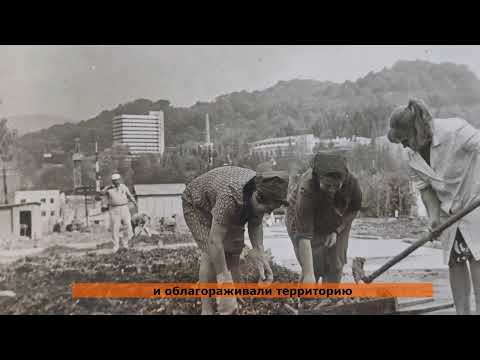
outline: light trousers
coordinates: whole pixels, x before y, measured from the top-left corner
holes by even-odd
[[[112,236],[114,244],[116,248],[120,247],[120,231],[122,227],[122,222],[126,227],[127,237],[124,241],[124,246],[127,247],[128,245],[128,240],[133,237],[133,232],[131,222],[131,216],[130,211],[128,205],[124,205],[120,206],[115,206],[110,209],[112,228]]]

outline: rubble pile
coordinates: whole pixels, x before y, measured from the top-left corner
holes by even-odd
[[[194,241],[193,236],[189,233],[182,233],[176,232],[174,233],[160,233],[160,234],[156,236],[161,240],[164,245],[174,244],[185,243],[194,243]]]
[[[365,236],[371,236],[372,238],[387,239],[419,238],[429,230],[427,224],[424,220],[416,218],[390,218],[386,220],[385,218],[356,218],[352,226],[352,235],[360,237]]]
[[[137,236],[129,242],[133,245],[165,245],[187,243],[194,243],[194,239],[190,233],[168,232],[163,232],[156,234],[152,234],[152,236],[147,236],[142,234]]]
[[[72,299],[70,286],[74,282],[194,282],[198,281],[199,255],[197,247],[186,247],[175,249],[165,249],[159,248],[148,251],[134,250],[112,254],[99,254],[92,252],[82,256],[74,256],[67,247],[56,246],[45,251],[39,256],[24,258],[0,270],[0,291],[14,291],[15,297],[0,297],[0,314],[106,314],[193,315],[200,314],[200,299]],[[284,305],[288,303],[295,307],[297,302],[293,299],[240,299],[239,314],[289,314]],[[241,262],[243,281],[256,283],[258,275],[253,262],[248,255]],[[282,267],[271,263],[276,282],[298,282],[298,275]]]

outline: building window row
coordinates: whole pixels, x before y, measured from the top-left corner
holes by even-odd
[[[130,129],[135,130],[139,128],[152,128],[157,129],[161,127],[157,124],[139,124],[135,125],[125,124],[116,124],[114,125],[113,126],[113,130],[115,130]]]
[[[152,125],[153,126],[148,126],[142,125],[144,126],[117,126],[113,127],[112,131],[115,132],[122,132],[120,131],[128,132],[132,132],[144,130],[154,130],[156,131],[161,130],[164,128],[163,127]]]
[[[41,198],[40,201],[42,203],[46,203],[47,199],[45,198]],[[55,201],[54,198],[50,198],[50,202],[52,205]],[[21,202],[23,203],[26,202],[25,198],[24,200],[23,198]]]
[[[46,217],[47,213],[46,211],[41,211],[41,215],[42,217]],[[50,211],[50,216],[54,217],[55,215],[55,211]]]

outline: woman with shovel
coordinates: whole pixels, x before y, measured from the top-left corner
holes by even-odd
[[[264,214],[268,214],[282,205],[288,205],[286,199],[288,184],[288,173],[278,171],[259,174],[252,170],[233,166],[227,166],[214,169],[196,178],[188,184],[182,196],[183,209],[185,220],[202,253],[200,264],[199,277],[200,283],[228,283],[240,281],[239,263],[241,253],[244,247],[244,227],[248,224],[248,232],[259,271],[261,280],[273,281],[273,273],[265,256],[263,244],[263,226],[262,221]],[[237,308],[237,298],[219,297],[217,311],[221,314],[227,315],[235,312]],[[208,298],[202,298],[202,315],[209,315],[214,314],[214,299]]]
[[[324,283],[340,283],[343,275],[343,268],[347,260],[348,240],[352,223],[361,207],[362,197],[362,192],[355,177],[348,170],[345,158],[339,154],[319,152],[314,157],[309,168],[300,178],[289,197],[290,206],[287,211],[286,220],[288,233],[293,244],[295,253],[302,269],[302,283],[316,283],[321,278]]]
[[[387,138],[393,143],[402,144],[406,149],[410,174],[415,185],[420,192],[430,219],[430,228],[434,229],[448,218],[470,205],[480,197],[480,131],[461,118],[433,118],[423,101],[412,99],[407,106],[395,109],[390,117],[390,129]],[[480,210],[476,209],[439,235],[444,251],[444,261],[449,267],[450,283],[457,314],[470,314],[471,284],[472,280],[475,295],[476,313],[480,315]]]

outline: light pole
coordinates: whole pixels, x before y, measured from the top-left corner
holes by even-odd
[[[93,143],[89,141],[87,143],[89,148],[92,143],[94,148],[95,162],[95,188],[96,192],[100,192],[101,190],[101,181],[99,163],[99,149],[97,136],[94,128],[88,128],[88,130],[90,130],[93,141]],[[88,157],[88,152],[87,155]]]
[[[95,154],[95,171],[96,191],[99,192],[100,192],[100,178],[99,161],[98,144],[97,139],[95,134],[94,134]]]
[[[6,159],[5,154],[2,154],[1,159],[2,157],[2,170],[4,189],[4,203],[7,204],[8,204],[8,192],[7,185],[6,166]],[[2,99],[0,99],[0,105],[4,104],[3,103]]]
[[[4,157],[2,155],[2,162],[3,166],[2,170],[4,187],[4,203],[7,204],[8,204],[8,192],[7,183],[6,168],[5,164],[6,162]]]
[[[93,189],[89,186],[80,186],[75,189],[75,192],[79,192],[81,193],[83,192],[84,197],[85,215],[86,225],[86,229],[90,228],[89,227],[89,223],[88,202],[88,192],[92,190]]]
[[[10,133],[6,125],[7,119],[2,119],[1,122],[4,127],[1,141],[2,141],[0,152],[0,156],[2,161],[2,176],[3,180],[4,202],[6,204],[8,204],[8,196],[7,173],[7,162],[12,161],[13,157],[11,146],[13,145],[15,133]],[[2,101],[0,98],[0,105],[4,103]]]

